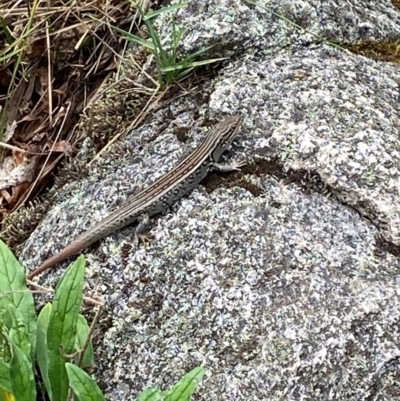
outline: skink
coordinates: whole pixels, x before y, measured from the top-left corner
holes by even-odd
[[[127,203],[119,208],[90,229],[79,236],[57,254],[44,261],[40,266],[28,275],[28,280],[53,267],[104,237],[134,222],[140,222],[135,232],[143,241],[146,237],[145,233],[149,225],[149,217],[163,212],[191,190],[213,170],[226,171],[238,170],[246,164],[242,162],[235,162],[231,164],[219,164],[218,161],[223,153],[229,148],[236,134],[241,121],[241,115],[228,116],[211,128],[202,144],[184,159],[172,170],[157,180],[150,186],[140,191],[129,199]]]

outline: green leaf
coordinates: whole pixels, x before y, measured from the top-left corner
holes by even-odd
[[[5,390],[0,389],[0,401],[17,401],[12,393]]]
[[[161,43],[161,40],[158,34],[153,27],[152,23],[149,21],[145,21],[147,27],[149,31],[154,48],[153,53],[154,53],[156,57],[160,58],[162,63],[166,63],[168,60],[167,54],[164,50]]]
[[[144,15],[142,15],[143,20],[145,20],[145,21],[153,18],[161,14],[163,14],[169,12],[176,11],[183,8],[187,6],[188,3],[187,2],[183,2],[183,3],[174,4],[174,5],[162,8],[159,9],[152,12],[150,12]]]
[[[5,328],[3,326],[0,321],[0,387],[8,391],[8,392],[12,392],[10,380],[10,363],[12,358],[12,354],[10,344],[7,336],[5,332]]]
[[[164,392],[160,391],[159,389],[150,387],[146,389],[141,393],[137,399],[137,401],[158,401],[163,399],[164,397]]]
[[[6,328],[2,323],[0,320],[0,359],[6,362],[7,363],[11,362],[12,356],[11,349],[10,347],[8,338]]]
[[[90,329],[86,319],[81,315],[79,315],[77,325],[77,332],[75,348],[79,350],[83,349],[89,334]],[[92,366],[94,362],[94,354],[93,350],[92,341],[90,340],[87,348],[84,355],[82,363],[80,367],[85,368]]]
[[[41,309],[37,321],[37,337],[36,358],[41,374],[41,376],[47,391],[50,399],[52,400],[52,395],[51,388],[48,376],[48,365],[47,342],[47,332],[52,306],[49,302]]]
[[[9,391],[7,392],[12,392],[12,390],[10,380],[10,364],[5,362],[0,357],[0,389],[3,389]]]
[[[100,389],[95,382],[87,373],[77,366],[70,363],[66,363],[65,367],[68,374],[69,383],[71,387],[75,393],[79,401],[106,401]]]
[[[17,311],[18,319],[21,319],[27,331],[31,348],[30,353],[30,357],[32,361],[34,360],[36,341],[36,317],[33,298],[31,291],[29,291],[26,285],[25,271],[5,244],[0,239],[0,310],[2,306],[6,309],[7,301],[10,301],[14,306]]]
[[[2,310],[9,316],[5,318],[8,322],[8,334],[11,340],[26,354],[29,359],[31,359],[31,345],[27,328],[23,319],[19,312],[7,297],[2,300],[2,306],[6,310]]]
[[[155,30],[153,26],[151,20],[145,19],[145,15],[144,11],[139,2],[136,5],[149,31],[154,48],[152,53],[155,55],[158,67],[162,65],[166,65],[168,63],[169,59],[167,54],[163,48],[161,42],[159,35]]]
[[[12,318],[10,314],[7,310],[6,311],[1,303],[0,308],[0,328],[5,328],[9,329],[12,325]]]
[[[65,401],[67,397],[69,386],[67,373],[65,368],[66,356],[61,355],[61,348],[64,354],[71,354],[75,351],[74,347],[76,338],[77,323],[83,295],[83,288],[84,270],[85,262],[83,256],[80,256],[74,264],[69,267],[60,281],[57,286],[49,321],[47,333],[48,363],[48,374],[52,396],[52,401]]]
[[[178,79],[180,79],[189,74],[194,68],[194,67],[190,68],[188,70],[184,70],[177,75]]]
[[[11,382],[12,393],[17,401],[36,401],[36,389],[33,371],[31,362],[27,355],[9,339],[11,346],[13,356],[10,365],[10,384]]]
[[[23,52],[23,49],[16,48],[16,49],[11,52],[12,53],[8,53],[4,56],[1,56],[2,51],[1,53],[0,51],[0,63],[6,62],[10,60],[13,56],[17,55],[22,52]]]
[[[154,52],[155,50],[154,44],[138,36],[133,34],[114,26],[112,26],[115,30],[123,35],[128,40],[136,43]]]
[[[7,24],[6,20],[2,17],[0,15],[0,24],[3,29],[3,31],[7,42],[10,46],[13,42],[13,39],[12,34],[7,25]]]
[[[184,59],[178,62],[177,57],[179,46],[186,28],[177,28],[175,20],[175,15],[178,10],[185,7],[188,3],[184,2],[150,12],[146,14],[139,1],[129,0],[137,8],[143,19],[148,29],[152,41],[147,41],[137,36],[124,31],[116,27],[113,28],[123,34],[127,39],[147,48],[152,52],[155,57],[155,61],[158,71],[157,78],[162,86],[169,85],[187,75],[196,67],[216,62],[225,58],[212,59],[193,62],[196,58],[203,54],[213,46],[207,47],[191,54]],[[170,41],[170,45],[167,49],[163,47],[159,34],[154,28],[151,19],[165,12],[175,12],[172,18],[172,31]]]
[[[187,63],[203,54],[213,47],[214,46],[209,46],[198,50],[198,51],[191,54],[181,61],[180,63]],[[219,60],[223,60],[227,58],[217,58],[219,59],[213,59],[217,61]]]
[[[185,28],[176,29],[175,23],[173,26],[173,35],[172,48],[174,57],[176,57],[178,47],[183,35],[185,31]]]
[[[175,66],[168,67],[162,68],[162,71],[165,72],[191,68],[192,69],[198,66],[200,66],[213,63],[224,59],[222,58],[218,58],[220,59],[212,59],[194,62],[192,62],[188,64],[185,65],[179,64]]]
[[[129,32],[112,25],[111,26],[112,28],[123,35],[128,40],[137,43],[142,46],[146,48],[147,48],[154,53],[155,49],[153,44],[149,41],[145,40],[140,37]],[[89,16],[93,19],[101,24],[105,23],[104,22],[92,16]]]
[[[197,367],[188,373],[173,387],[167,392],[165,397],[165,401],[187,401],[194,392],[198,383],[204,375],[205,371],[203,367]]]

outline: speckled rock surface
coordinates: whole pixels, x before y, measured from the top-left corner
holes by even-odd
[[[86,287],[88,294],[95,290],[103,296],[109,326],[97,339],[97,377],[109,400],[132,400],[149,384],[167,388],[193,367],[203,363],[208,372],[194,399],[218,401],[233,400],[398,400],[400,395],[400,283],[398,254],[394,251],[400,244],[400,188],[399,93],[400,71],[396,64],[375,61],[323,43],[309,32],[340,42],[400,38],[400,13],[390,2],[346,1],[275,1],[265,4],[308,30],[308,34],[270,14],[238,1],[190,1],[177,20],[191,27],[184,48],[188,50],[217,43],[216,54],[231,57],[219,76],[155,114],[149,123],[134,131],[91,168],[89,178],[73,183],[64,189],[59,202],[28,241],[21,259],[31,268],[124,201],[135,182],[149,183],[173,167],[183,154],[197,145],[205,133],[204,126],[225,114],[243,113],[244,120],[230,156],[247,159],[248,165],[242,172],[221,177],[214,175],[163,215],[155,219],[152,233],[156,239],[145,249],[136,244],[132,227],[107,237],[85,253],[89,262]],[[188,139],[184,144],[177,139],[177,132],[185,129]],[[46,276],[45,283],[54,283],[59,273]],[[378,235],[391,245],[389,253]],[[207,100],[199,104],[199,94],[206,95]]]

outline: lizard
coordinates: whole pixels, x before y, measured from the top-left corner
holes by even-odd
[[[150,217],[162,213],[197,186],[211,171],[216,170],[226,172],[238,170],[246,164],[242,161],[229,164],[222,164],[218,163],[221,156],[230,146],[236,135],[242,119],[240,114],[226,117],[212,127],[199,147],[192,152],[170,171],[150,185],[129,198],[127,202],[91,228],[80,235],[58,253],[46,260],[28,275],[29,280],[49,269],[54,268],[57,264],[74,255],[96,242],[110,234],[134,222],[139,223],[135,230],[137,235],[143,242],[148,238],[145,234],[149,227]]]

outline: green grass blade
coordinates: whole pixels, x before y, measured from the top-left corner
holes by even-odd
[[[9,56],[5,57],[2,57],[1,60],[8,60],[11,56],[12,55],[8,52],[13,48],[18,48],[18,50],[17,51],[13,51],[12,54],[20,53],[24,51],[25,45],[26,40],[31,36],[34,34],[32,33],[39,31],[42,24],[43,24],[43,20],[40,20],[36,25],[30,26],[29,24],[25,26],[23,31],[19,37],[13,40],[12,44],[10,46],[0,49],[0,56],[7,55]],[[29,25],[29,28],[26,27]]]
[[[170,51],[171,55],[170,57],[172,61],[171,65],[176,65],[177,55],[179,45],[184,29],[177,29],[175,21],[175,17],[173,17],[172,24],[172,38],[171,49]]]
[[[191,62],[186,64],[182,64],[182,62],[175,66],[166,67],[162,68],[162,71],[165,72],[187,69],[191,68],[192,69],[196,67],[205,65],[217,62],[226,59],[224,58],[219,58],[215,59],[212,59],[200,61]]]
[[[154,44],[138,36],[124,30],[112,25],[110,25],[113,29],[121,34],[129,41],[134,42],[148,49],[154,53],[155,49]],[[102,24],[104,23],[104,22],[92,16],[91,17],[92,19]]]
[[[50,399],[52,400],[51,388],[48,376],[48,367],[47,344],[47,332],[52,306],[49,302],[41,309],[37,321],[37,337],[36,358],[41,374],[41,376],[45,386]]]
[[[153,52],[155,51],[155,47],[154,46],[151,42],[141,38],[138,36],[133,34],[114,26],[112,26],[113,29],[120,33],[128,40],[132,42],[134,42],[146,48],[147,48]]]
[[[178,47],[184,33],[186,31],[185,28],[181,28],[177,30],[176,29],[175,25],[174,24],[173,35],[173,46],[175,50],[176,51]]]
[[[172,388],[167,392],[165,397],[165,401],[187,401],[194,392],[198,383],[202,378],[204,376],[205,370],[203,367],[197,367],[188,373]]]
[[[77,366],[70,363],[66,363],[65,365],[69,380],[70,385],[77,397],[79,401],[106,401],[100,389],[92,378],[84,371]]]
[[[191,54],[181,61],[181,63],[189,62],[194,59],[200,56],[213,47],[214,46],[209,46],[199,50],[198,51]],[[225,58],[220,58],[223,59],[227,59]]]
[[[193,70],[194,70],[194,66],[193,68],[188,68],[187,70],[183,70],[178,74],[177,75],[177,80],[179,80],[186,76],[187,75]]]
[[[79,315],[77,325],[77,332],[75,348],[79,350],[83,348],[87,340],[89,333],[90,329],[86,319],[81,315]],[[83,358],[81,368],[86,368],[92,366],[94,362],[94,354],[93,350],[92,341],[90,340],[89,342]]]
[[[154,47],[153,53],[156,57],[158,66],[163,65],[168,61],[167,53],[164,50],[162,46],[160,38],[158,34],[155,30],[150,20],[146,20],[145,17],[146,14],[141,6],[139,2],[135,4],[137,7],[149,31]]]
[[[34,302],[32,294],[28,289],[26,285],[25,271],[5,244],[0,239],[0,309],[3,304],[5,310],[6,308],[7,301],[14,305],[18,316],[22,321],[26,328],[28,335],[31,349],[30,358],[33,362],[34,359],[36,343],[36,315],[34,306]]]
[[[190,67],[186,65],[182,65],[178,64],[179,65],[165,67],[161,68],[161,71],[165,73],[173,71],[176,71],[181,70],[186,68],[190,68]]]
[[[12,36],[12,34],[8,27],[5,19],[1,16],[0,17],[0,25],[3,29],[3,31],[7,42],[10,46],[12,44],[14,40]]]
[[[8,61],[14,56],[22,52],[24,50],[22,49],[18,49],[18,48],[16,49],[10,53],[5,54],[7,55],[1,56],[0,54],[0,63],[6,62]]]
[[[156,401],[163,400],[165,393],[156,388],[147,388],[141,393],[137,399],[137,401]]]
[[[169,12],[177,11],[187,6],[188,3],[187,2],[183,2],[183,3],[174,4],[174,5],[162,8],[148,13],[144,15],[142,15],[143,20],[145,20],[145,21],[153,18],[161,14],[163,14]]]
[[[178,49],[184,34],[186,28],[178,28],[175,20],[176,12],[180,9],[186,7],[188,3],[184,2],[160,9],[153,12],[145,13],[139,2],[133,0],[129,0],[138,10],[142,17],[148,29],[152,45],[151,50],[155,56],[155,60],[158,71],[158,79],[162,87],[168,86],[191,72],[195,67],[217,62],[226,58],[222,58],[196,61],[193,61],[214,46],[211,46],[201,49],[178,62]],[[159,34],[154,28],[151,19],[165,12],[175,12],[172,18],[172,32],[170,40],[170,45],[166,51],[163,46]],[[148,43],[142,39],[132,35],[132,40],[139,44],[149,48]],[[126,32],[116,29],[121,32],[129,39]]]
[[[161,42],[160,38],[158,34],[155,30],[151,22],[149,21],[145,21],[147,27],[149,31],[154,47],[154,53],[158,60],[159,64],[164,65],[168,64],[169,60],[168,55],[165,51],[161,43]]]
[[[77,325],[78,318],[83,296],[83,288],[84,270],[85,264],[83,256],[80,256],[74,264],[69,267],[57,286],[48,326],[47,335],[48,375],[53,397],[52,401],[65,401],[67,397],[69,386],[68,377],[65,367],[66,357],[61,354],[60,346],[65,354],[71,354],[75,351],[74,346],[75,346]]]
[[[10,365],[10,381],[12,389],[12,393],[15,397],[16,401],[36,401],[36,388],[32,366],[31,361],[23,351],[10,340],[13,356]]]

